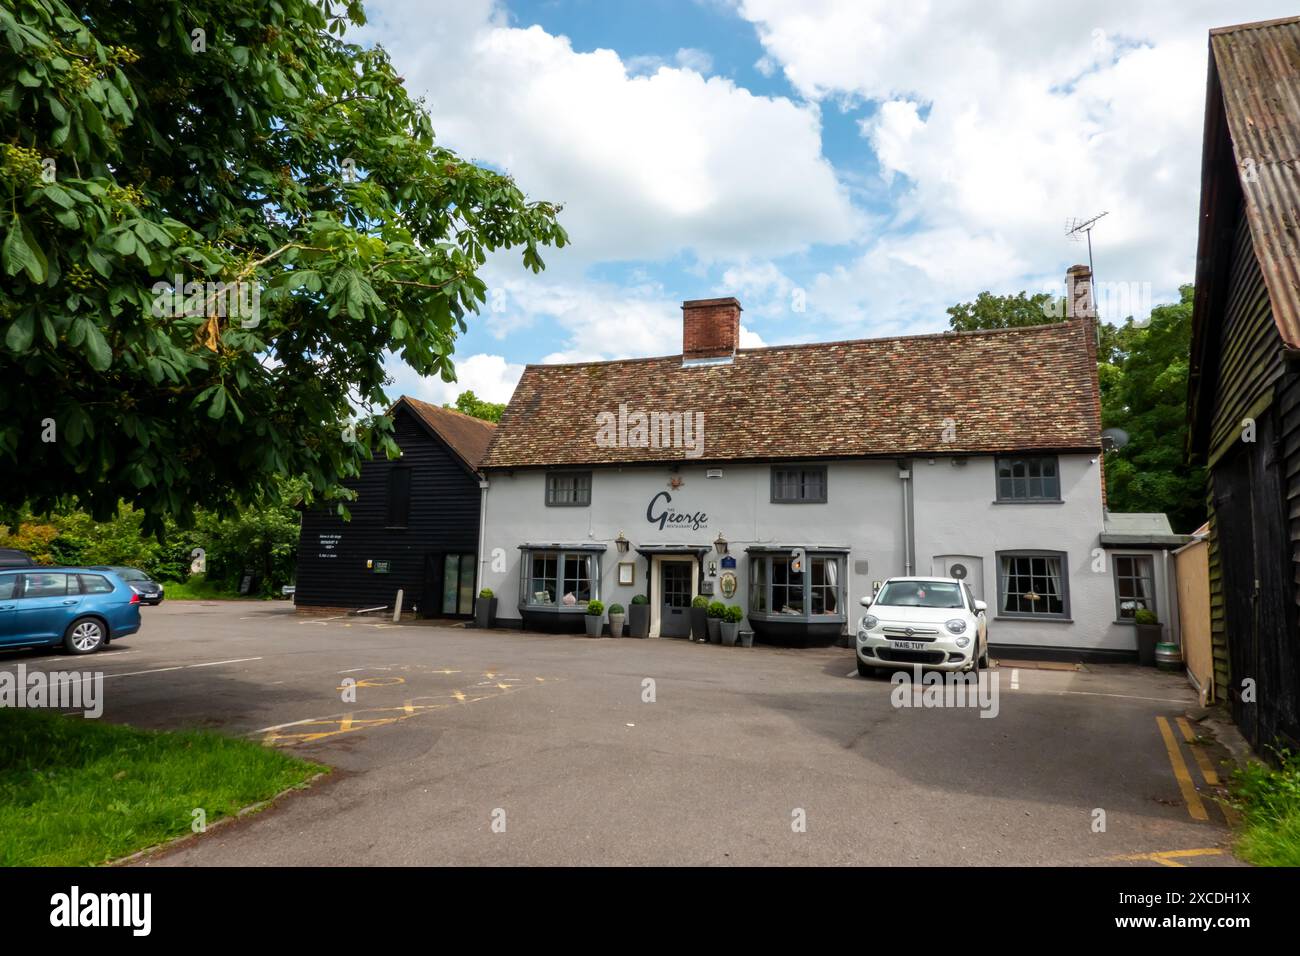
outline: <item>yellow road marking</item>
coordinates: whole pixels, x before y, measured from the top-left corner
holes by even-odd
[[[1168,754],[1173,772],[1183,796],[1190,816],[1195,820],[1208,822],[1208,813],[1195,787],[1172,730],[1167,719],[1159,715],[1156,720]]]
[[[1177,858],[1184,858],[1221,855],[1225,852],[1220,848],[1199,848],[1193,849],[1163,851],[1123,855],[1106,858],[1113,861],[1149,861],[1172,867],[1186,867],[1184,863],[1177,862]]]
[[[525,685],[514,678],[504,678],[493,686],[493,692],[470,696],[458,689],[445,696],[423,696],[407,699],[399,706],[382,707],[277,725],[254,732],[261,735],[262,744],[269,746],[289,746],[316,741],[353,731],[395,723],[429,711],[447,708],[449,698],[462,703],[471,703],[502,695]],[[364,686],[363,682],[358,682],[357,686]]]
[[[1202,746],[1198,745],[1195,741],[1195,735],[1186,719],[1179,716],[1176,721],[1185,740],[1189,745],[1198,766],[1206,783],[1212,786],[1219,786],[1219,778]]]

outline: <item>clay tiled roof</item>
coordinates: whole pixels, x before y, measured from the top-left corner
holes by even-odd
[[[681,356],[563,365],[528,365],[514,393],[481,467],[492,468],[693,460],[699,462],[1050,450],[1099,450],[1101,445],[1095,350],[1095,325],[1086,319],[1018,329],[914,336],[739,350],[731,364],[682,367]],[[618,416],[621,403],[631,412],[704,413],[703,453],[689,457],[683,448],[621,447],[597,440],[601,412]]]
[[[454,410],[434,405],[403,395],[398,404],[404,403],[458,455],[472,471],[478,469],[496,431],[496,424]]]

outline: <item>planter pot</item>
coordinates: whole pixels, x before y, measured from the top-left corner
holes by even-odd
[[[474,611],[476,627],[486,629],[494,628],[498,598],[485,599],[480,597],[475,599]]]
[[[1180,648],[1177,644],[1161,642],[1155,646],[1155,661],[1158,668],[1168,671],[1177,671],[1182,669],[1183,662]]]
[[[1163,635],[1161,624],[1141,624],[1136,626],[1139,663],[1142,666],[1156,666],[1156,646]]]
[[[624,624],[625,615],[615,615],[611,614],[609,618],[610,637],[618,638],[622,636]]]
[[[720,623],[720,631],[721,641],[724,646],[735,647],[738,634],[739,626],[738,622],[733,623],[724,621]]]
[[[628,608],[628,621],[629,637],[636,638],[647,638],[649,629],[650,609],[648,604],[631,604]]]
[[[602,636],[603,628],[603,616],[588,614],[584,616],[586,632],[587,637],[598,638]]]
[[[754,630],[741,630],[739,633],[739,642],[742,647],[750,648],[753,646],[754,636]]]
[[[705,608],[700,608],[692,607],[690,611],[691,633],[691,640],[699,642],[704,642],[708,640],[707,617],[707,613]]]
[[[717,618],[707,618],[707,631],[709,642],[715,644],[720,643],[720,626],[722,622]]]

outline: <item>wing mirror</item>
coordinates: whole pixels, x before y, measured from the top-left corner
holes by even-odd
[[[860,598],[860,604],[865,608],[870,607],[873,602],[873,596],[865,595]]]
[[[977,599],[974,603],[974,608],[977,613],[984,613],[987,609],[987,603]]]

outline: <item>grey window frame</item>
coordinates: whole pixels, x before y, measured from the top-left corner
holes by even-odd
[[[1049,454],[1030,454],[1028,455],[1000,455],[995,457],[995,500],[1000,503],[1058,503],[1063,501],[1061,493],[1061,472],[1059,455]],[[1020,462],[1028,463],[1035,461],[1041,462],[1050,460],[1053,464],[1055,473],[1053,477],[1056,485],[1056,496],[1044,495],[1028,495],[1024,496],[1004,495],[1002,482],[1001,469],[1004,463],[1014,464]],[[1027,474],[1024,480],[1027,488],[1030,480],[1044,481],[1040,469],[1040,478],[1034,479]],[[1011,483],[1014,492],[1014,475],[1008,479]]]
[[[996,576],[995,616],[1002,619],[1015,620],[1057,622],[1072,622],[1071,609],[1068,552],[1055,550],[1029,549],[1007,549],[995,552]],[[1005,610],[1003,601],[1005,580],[1003,558],[1057,558],[1060,563],[1061,597],[1062,609],[1061,613],[1037,613]]]
[[[602,552],[591,548],[539,547],[521,549],[518,608],[522,611],[533,612],[584,613],[589,600],[602,600],[604,564]],[[555,580],[555,592],[551,604],[541,604],[532,602],[533,566],[534,557],[554,559],[556,568],[556,577],[542,580]],[[577,600],[574,605],[563,605],[564,588],[567,580],[580,580],[569,573],[569,562],[577,562],[579,567],[589,558],[592,576],[587,579],[590,594],[588,598]]]
[[[1150,610],[1158,615],[1158,597],[1156,585],[1156,573],[1154,556],[1148,554],[1130,553],[1119,553],[1111,556],[1113,567],[1112,579],[1115,602],[1116,622],[1124,624],[1136,624],[1136,609],[1132,617],[1124,617],[1122,613],[1119,583],[1121,579],[1119,572],[1119,560],[1124,559],[1136,561],[1143,560],[1147,562],[1150,570],[1149,582],[1150,586]],[[1139,580],[1133,575],[1123,576],[1130,580]]]
[[[828,503],[828,465],[772,465],[770,472],[770,502],[776,504],[803,504]],[[800,497],[783,497],[778,495],[778,475],[782,472],[799,472]],[[820,472],[821,497],[807,497],[802,495],[802,490],[805,483],[805,474],[811,472]]]
[[[749,554],[748,574],[750,582],[747,617],[758,620],[799,623],[842,623],[848,621],[848,553],[841,551],[821,551],[805,548],[805,569],[799,573],[802,579],[799,591],[803,606],[800,614],[786,614],[781,612],[775,598],[778,589],[787,590],[792,585],[776,583],[777,574],[774,564],[778,561],[789,563],[792,552],[781,550],[761,550]],[[835,612],[813,614],[812,609],[813,603],[812,564],[815,559],[836,562],[836,584],[832,586],[823,584],[816,587],[833,587],[837,608]],[[760,589],[765,608],[755,607]]]
[[[591,503],[593,480],[592,471],[588,470],[569,470],[548,471],[545,476],[545,484],[544,499],[546,507],[589,507]],[[558,478],[585,479],[585,500],[565,501],[556,501],[554,493],[554,481]],[[575,481],[574,490],[576,499],[580,484]]]

